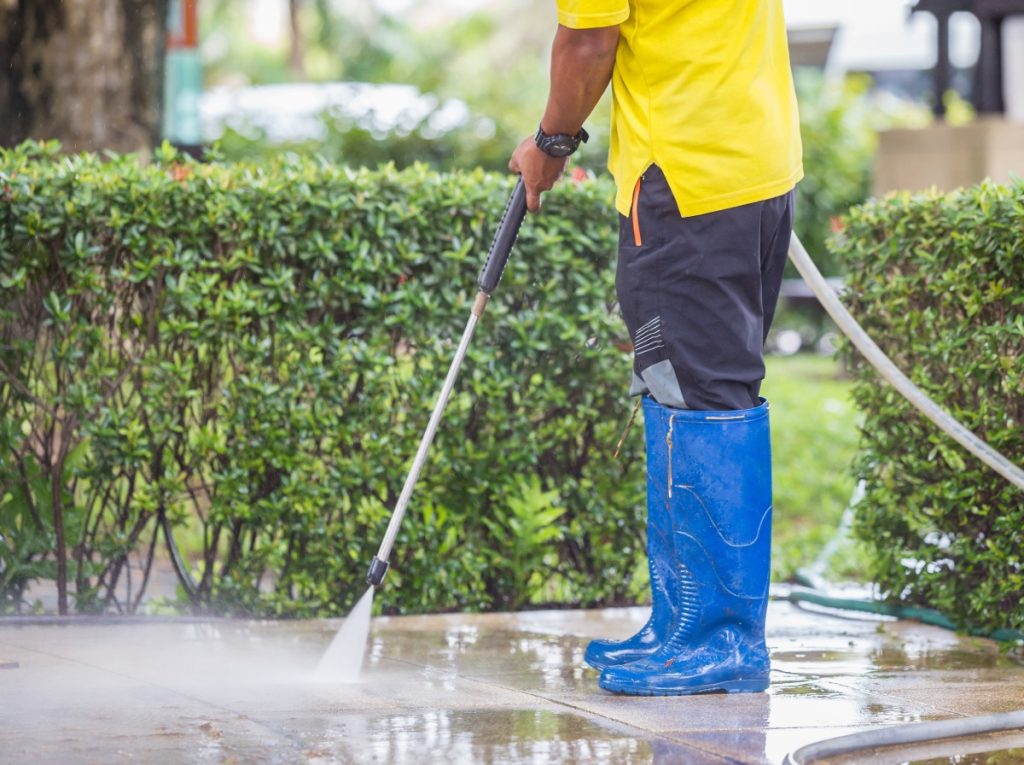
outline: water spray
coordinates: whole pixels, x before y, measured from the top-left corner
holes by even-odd
[[[526,213],[525,187],[521,177],[512,192],[478,281],[478,291],[467,323],[431,416],[398,499],[381,545],[367,572],[367,582],[373,588],[380,586],[388,570],[390,554],[408,504],[438,427],[478,321],[482,316],[489,298],[497,288]]]

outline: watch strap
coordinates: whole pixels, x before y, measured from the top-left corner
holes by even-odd
[[[553,157],[561,157],[568,156],[575,152],[579,147],[580,143],[586,143],[589,139],[589,135],[583,127],[574,135],[564,133],[548,134],[544,131],[540,124],[535,137],[535,144],[543,151]],[[567,144],[571,147],[568,152],[554,153],[548,148],[555,144],[562,146]]]

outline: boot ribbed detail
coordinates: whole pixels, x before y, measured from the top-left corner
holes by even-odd
[[[700,611],[699,588],[693,575],[684,563],[677,563],[678,577],[678,590],[679,606],[677,612],[677,621],[671,634],[654,656],[673,656],[683,650],[699,625],[700,617]]]

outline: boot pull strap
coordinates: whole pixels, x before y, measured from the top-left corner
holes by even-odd
[[[622,447],[634,423],[642,401],[642,398],[638,397],[629,420],[614,450],[613,459],[618,459]]]
[[[676,415],[674,413],[670,416],[666,440],[668,451],[668,469],[667,471],[668,479],[667,493],[670,500],[672,497],[672,488],[673,484],[672,473],[672,431],[674,420]]]

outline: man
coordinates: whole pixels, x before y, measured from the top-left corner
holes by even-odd
[[[563,171],[568,157],[587,138],[582,126],[610,80],[614,88],[609,166],[617,185],[615,205],[620,215],[617,295],[635,352],[631,395],[643,395],[648,477],[648,552],[653,604],[651,618],[637,634],[623,642],[592,641],[584,660],[601,671],[600,686],[614,692],[648,695],[760,691],[768,687],[769,658],[763,634],[768,592],[771,518],[771,475],[767,403],[758,394],[764,371],[762,349],[775,309],[792,226],[794,186],[802,176],[799,130],[781,0],[558,0],[558,26],[552,49],[549,99],[537,134],[522,141],[510,160],[510,170],[522,174],[532,212]]]

